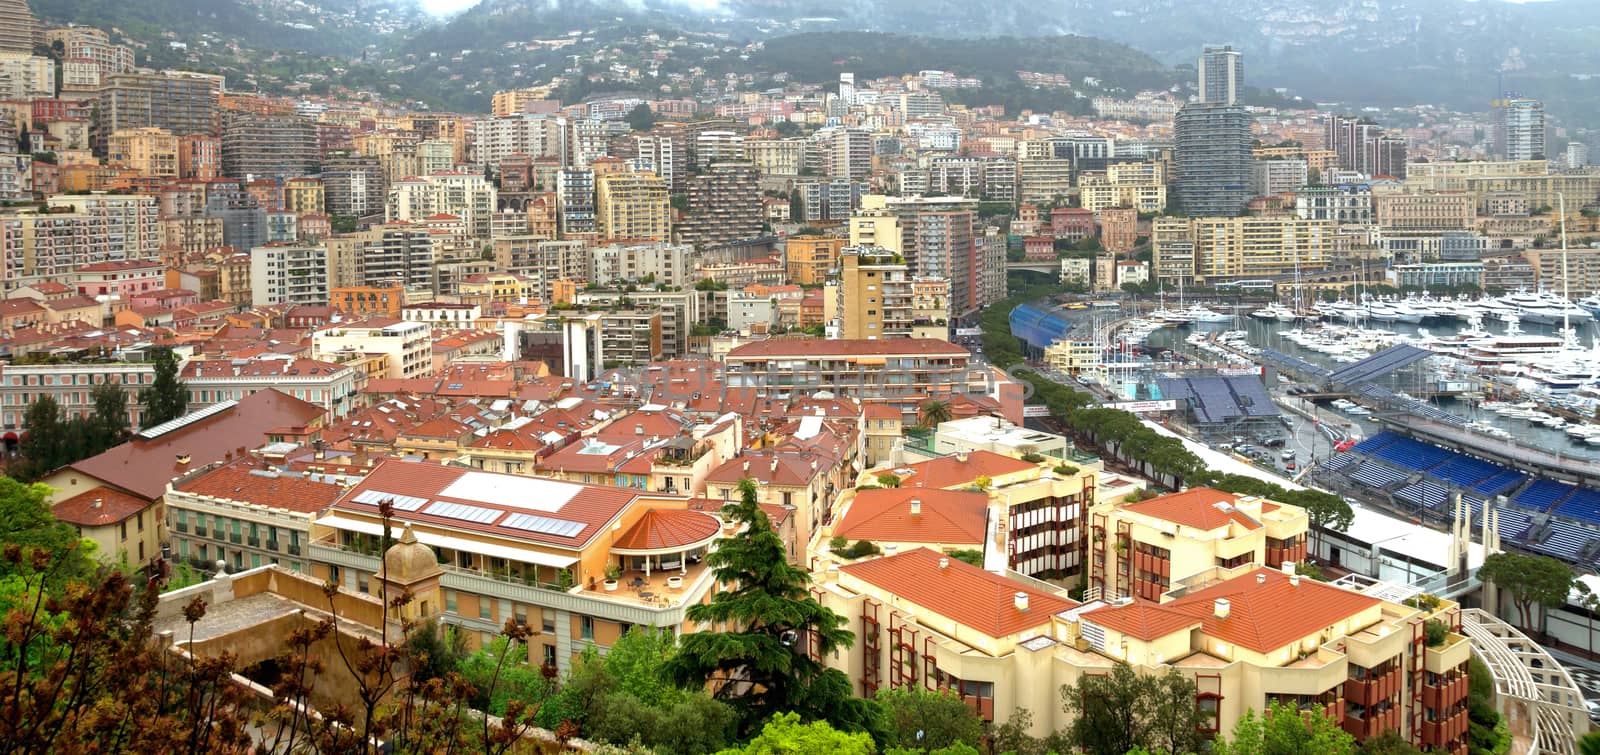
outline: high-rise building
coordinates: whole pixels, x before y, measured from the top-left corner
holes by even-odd
[[[1242,212],[1250,197],[1251,134],[1249,113],[1242,107],[1228,105],[1188,104],[1180,110],[1175,121],[1176,183],[1182,211],[1191,216],[1233,216]]]
[[[432,268],[436,256],[429,231],[420,225],[408,224],[381,224],[359,232],[330,237],[327,241],[330,284],[335,287],[348,286],[376,286],[388,281],[398,281],[408,288],[428,288],[432,282]]]
[[[1385,135],[1382,127],[1374,123],[1351,117],[1330,115],[1325,122],[1324,139],[1326,147],[1338,155],[1338,168],[1355,171],[1371,176],[1388,176],[1404,178],[1406,174],[1407,149],[1403,139]]]
[[[980,300],[981,273],[975,223],[977,200],[960,198],[919,198],[887,199],[887,208],[898,216],[901,235],[899,250],[904,256],[910,273],[917,278],[939,278],[951,281],[949,302],[952,314],[963,314],[978,308]]]
[[[586,169],[563,169],[557,175],[556,185],[558,224],[559,233],[566,237],[597,232],[595,177],[594,171]]]
[[[871,132],[865,129],[851,127],[833,126],[821,130],[813,135],[814,149],[810,150],[806,157],[822,175],[832,178],[863,179],[870,173],[873,151],[873,140]]]
[[[830,222],[847,220],[860,202],[861,197],[865,192],[865,184],[843,179],[826,181],[809,181],[797,184],[793,190],[798,193],[801,215],[793,220],[803,222]]]
[[[168,131],[158,128],[142,128],[119,131],[109,136],[107,156],[109,162],[135,169],[145,176],[164,178],[177,178],[180,173],[180,139]]]
[[[452,215],[460,219],[471,236],[486,239],[490,237],[492,217],[497,205],[497,192],[484,176],[476,173],[439,172],[423,177],[396,181],[390,185],[386,207],[386,219],[390,222],[398,221],[415,222],[440,214]]]
[[[321,179],[313,177],[298,177],[287,180],[284,185],[284,207],[286,211],[299,215],[322,214],[326,211],[326,194],[325,187]]]
[[[546,115],[518,114],[491,118],[480,121],[475,131],[474,156],[477,162],[497,169],[506,158],[517,155],[533,158],[548,156],[563,158],[567,153],[568,126],[566,118]]]
[[[233,178],[266,177],[283,179],[311,174],[317,171],[318,141],[316,127],[310,120],[292,115],[263,115],[239,111],[230,111],[225,115],[222,130],[222,169],[224,175]]]
[[[595,205],[596,229],[600,238],[608,240],[647,240],[664,241],[669,239],[671,230],[669,196],[666,182],[652,172],[638,173],[614,173],[601,176],[596,180]]]
[[[26,100],[55,97],[56,92],[56,70],[53,60],[28,53],[0,51],[0,97],[16,100]]]
[[[1546,126],[1543,101],[1523,98],[1508,97],[1495,102],[1495,126],[1494,130],[1496,154],[1507,160],[1523,160],[1546,159]]]
[[[382,166],[377,159],[346,150],[329,153],[323,160],[322,177],[325,192],[326,212],[332,216],[359,218],[381,214],[385,206],[387,195],[387,178]]]
[[[1207,45],[1197,61],[1198,80],[1197,87],[1200,104],[1233,105],[1237,103],[1244,81],[1242,53],[1233,49],[1232,45],[1220,46]]]
[[[788,237],[785,244],[785,257],[789,281],[794,284],[805,285],[821,285],[826,282],[830,271],[837,267],[841,251],[846,243],[846,239],[816,235]]]
[[[252,248],[250,252],[252,291],[252,304],[258,306],[277,303],[320,305],[329,302],[329,278],[328,247],[321,245],[276,244]]]
[[[103,148],[104,139],[118,130],[149,127],[160,127],[180,136],[195,134],[216,135],[218,131],[218,99],[221,88],[221,77],[177,72],[156,73],[121,73],[104,77],[99,99],[96,128],[97,139]]]
[[[26,0],[0,0],[0,51],[32,53],[35,45],[41,39],[38,23]]]
[[[236,182],[212,184],[206,198],[205,216],[221,218],[223,225],[224,244],[243,250],[248,250],[268,243],[267,213],[258,200]]]
[[[105,31],[93,27],[75,26],[45,31],[44,37],[46,44],[52,45],[59,40],[62,44],[61,58],[65,61],[88,62],[101,76],[132,71],[135,66],[135,56],[132,48],[122,45],[114,45]],[[0,9],[0,17],[8,12]]]
[[[688,211],[675,231],[680,242],[702,248],[719,246],[732,241],[755,238],[762,233],[762,195],[759,185],[759,176],[753,164],[740,162],[713,163],[707,172],[690,178],[688,184]]]
[[[939,292],[948,292],[949,282],[941,279],[913,278],[903,258],[889,250],[878,248],[848,247],[843,249],[839,259],[838,324],[842,339],[926,338],[947,338],[947,327],[936,324],[948,318],[948,305]]]
[[[217,137],[199,134],[181,136],[179,144],[178,169],[180,178],[209,180],[220,176],[221,166],[221,142]]]

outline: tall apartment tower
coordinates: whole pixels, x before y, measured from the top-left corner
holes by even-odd
[[[1382,126],[1352,117],[1330,115],[1325,122],[1324,141],[1326,148],[1336,152],[1340,169],[1357,171],[1370,176],[1388,176],[1404,178],[1408,150],[1402,138],[1385,135]]]
[[[1521,98],[1509,97],[1495,102],[1495,152],[1505,160],[1523,160],[1542,159],[1546,157],[1546,127],[1543,101]]]
[[[688,212],[675,230],[680,243],[691,244],[700,248],[720,246],[729,242],[757,237],[762,231],[762,196],[759,185],[759,175],[752,163],[742,162],[712,163],[708,172],[690,178],[688,182]]]
[[[1181,109],[1175,118],[1176,185],[1183,212],[1191,216],[1233,216],[1242,213],[1250,197],[1251,147],[1250,116],[1244,108],[1230,105],[1188,104]]]
[[[1242,54],[1230,45],[1221,46],[1207,45],[1197,61],[1199,102],[1206,104],[1236,105],[1244,82],[1244,72]]]
[[[0,0],[0,52],[18,52],[31,54],[36,43],[40,38],[39,26],[26,0]]]
[[[243,179],[248,177],[286,179],[315,173],[318,166],[317,129],[310,120],[292,115],[263,115],[240,111],[226,113],[222,129],[221,152],[223,175],[232,178]]]
[[[103,152],[108,135],[120,130],[151,127],[162,128],[178,136],[202,134],[215,136],[218,132],[218,101],[221,85],[219,77],[173,73],[125,73],[105,76],[100,92],[95,127],[96,148]]]

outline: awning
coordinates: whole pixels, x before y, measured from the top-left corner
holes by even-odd
[[[527,563],[558,568],[566,568],[576,563],[579,558],[557,555],[545,552],[518,548],[441,534],[414,528],[413,531],[419,541],[426,545],[479,554]],[[373,535],[382,535],[381,523],[335,516],[326,516],[315,520],[314,524]],[[391,526],[391,537],[398,539],[404,528]]]
[[[864,365],[886,365],[886,358],[881,356],[861,356],[855,360],[857,364]]]

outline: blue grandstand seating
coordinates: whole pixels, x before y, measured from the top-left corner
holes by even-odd
[[[1572,524],[1553,520],[1549,524],[1550,531],[1543,542],[1529,545],[1530,549],[1568,560],[1576,560],[1583,549],[1597,533]]]
[[[1514,498],[1511,502],[1523,507],[1540,511],[1545,511],[1558,505],[1574,492],[1576,488],[1569,484],[1551,480],[1541,480],[1535,481]]]
[[[1401,438],[1375,451],[1372,455],[1403,469],[1419,471],[1428,471],[1460,455],[1448,450],[1406,438]]]
[[[1532,523],[1532,517],[1527,513],[1512,507],[1498,507],[1500,537],[1503,542],[1511,542],[1522,538],[1528,531]]]
[[[1469,487],[1504,470],[1494,464],[1470,457],[1456,455],[1455,457],[1431,471],[1430,474],[1446,482],[1465,487]]]
[[[1362,463],[1351,475],[1351,479],[1373,488],[1382,488],[1405,479],[1406,475],[1384,466],[1369,461]]]
[[[1357,443],[1352,450],[1364,454],[1370,454],[1401,439],[1398,435],[1385,431],[1364,439]]]
[[[1586,488],[1579,488],[1553,510],[1554,514],[1594,524],[1600,524],[1600,492]]]
[[[1394,492],[1395,498],[1432,509],[1443,507],[1448,499],[1448,493],[1444,487],[1430,481],[1424,480],[1403,487]]]
[[[1503,470],[1498,473],[1471,486],[1472,490],[1488,496],[1500,495],[1519,486],[1528,476],[1524,474],[1513,470]]]
[[[1329,471],[1340,471],[1362,460],[1358,455],[1346,452],[1339,452],[1323,463],[1323,468]]]

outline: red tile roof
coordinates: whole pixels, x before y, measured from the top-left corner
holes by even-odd
[[[811,338],[776,338],[739,345],[727,353],[729,359],[775,357],[794,357],[817,358],[825,356],[968,356],[969,352],[961,346],[937,339],[836,339],[830,340]]]
[[[687,546],[707,540],[717,534],[721,527],[721,522],[716,516],[696,511],[664,509],[656,509],[647,512],[628,530],[613,543],[613,547],[630,550],[652,550]]]
[[[1010,636],[1048,624],[1052,615],[1079,606],[1076,602],[989,572],[951,557],[944,568],[939,567],[940,554],[930,549],[918,548],[905,553],[858,562],[841,567],[841,571],[890,592],[904,600],[996,638]],[[1017,610],[1013,596],[1018,592],[1027,593],[1029,604],[1027,611]]]
[[[852,540],[938,544],[982,544],[985,538],[989,498],[985,493],[928,489],[899,489],[860,490],[834,529],[834,534]],[[912,514],[912,500],[920,502],[920,513]]]
[[[1138,615],[1121,608],[1101,608],[1083,615],[1087,619],[1147,641],[1199,622],[1205,634],[1257,652],[1270,653],[1380,603],[1378,599],[1302,577],[1293,585],[1289,575],[1275,569],[1259,568],[1254,571],[1163,604],[1143,603]],[[1231,606],[1227,618],[1215,617],[1215,600],[1225,597]]]
[[[56,519],[82,527],[93,527],[111,525],[128,519],[151,505],[152,501],[137,497],[105,487],[94,487],[82,493],[58,502],[52,506],[52,513]]]
[[[341,485],[311,480],[302,476],[281,474],[266,463],[249,456],[244,456],[175,486],[179,490],[193,494],[304,513],[320,513],[333,503],[344,490]]]
[[[377,515],[378,505],[355,501],[366,490],[423,498],[434,502],[457,503],[498,512],[484,523],[428,513],[431,503],[413,511],[395,511],[394,518],[399,521],[425,523],[440,527],[472,531],[567,548],[580,549],[637,497],[639,490],[584,485],[543,478],[509,475],[452,467],[425,461],[385,460],[336,502],[333,508]],[[539,500],[529,500],[527,506],[482,500],[482,496],[449,495],[443,492],[468,475],[475,475],[468,483],[474,489],[539,486]],[[518,512],[582,524],[582,529],[569,537],[504,526],[500,523]],[[551,496],[564,496],[566,500],[553,500]]]
[[[910,465],[911,474],[902,478],[902,487],[939,488],[949,488],[969,485],[982,476],[995,477],[1019,472],[1034,468],[1038,465],[993,452],[980,450],[967,453],[964,462],[959,454],[953,454]]]
[[[1210,488],[1200,487],[1125,505],[1125,510],[1205,531],[1219,529],[1234,523],[1253,530],[1261,527],[1260,523],[1234,508],[1239,496]],[[1227,510],[1217,507],[1218,502],[1228,504]]]
[[[136,436],[133,440],[69,466],[76,471],[151,500],[161,497],[169,481],[185,472],[222,459],[229,450],[261,446],[268,428],[309,425],[323,416],[323,408],[274,390],[260,390],[241,400],[231,408],[152,438]],[[185,456],[189,458],[188,464],[178,460]]]

